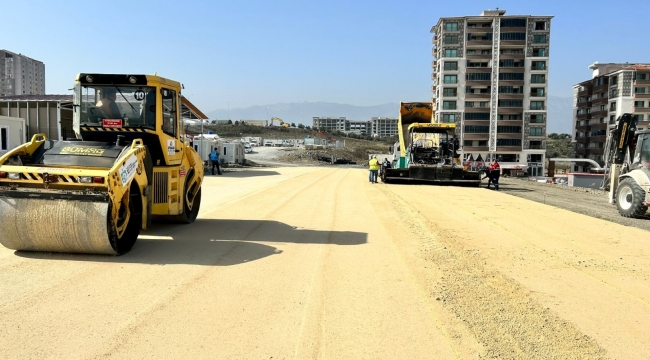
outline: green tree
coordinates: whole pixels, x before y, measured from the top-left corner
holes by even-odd
[[[306,127],[301,123],[299,124],[298,125],[299,130],[300,129],[304,129]]]

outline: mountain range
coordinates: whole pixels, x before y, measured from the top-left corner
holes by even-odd
[[[373,117],[397,117],[398,103],[389,103],[371,106],[361,106],[346,104],[323,102],[301,101],[303,102],[281,103],[266,105],[259,105],[242,108],[218,109],[205,113],[211,119],[254,120],[270,119],[272,117],[278,117],[288,123],[303,124],[311,127],[314,117],[345,117],[349,120],[367,120]],[[563,97],[549,96],[548,101],[548,118],[547,133],[571,133],[572,113],[572,97]]]

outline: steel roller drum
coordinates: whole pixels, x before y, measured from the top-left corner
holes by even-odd
[[[77,253],[117,255],[110,242],[107,225],[107,219],[108,203],[102,202],[13,198],[0,198],[0,243],[7,248],[15,250],[32,251]]]

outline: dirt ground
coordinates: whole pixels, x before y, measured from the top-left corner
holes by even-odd
[[[122,359],[161,358],[262,359],[650,359],[650,232],[520,197],[538,194],[519,183],[504,183],[504,191],[496,192],[481,188],[370,184],[364,169],[314,166],[230,169],[222,176],[206,176],[198,221],[190,225],[158,224],[142,233],[132,252],[120,257],[32,253],[0,249],[0,357],[16,359]],[[565,202],[571,202],[567,190],[560,190]]]

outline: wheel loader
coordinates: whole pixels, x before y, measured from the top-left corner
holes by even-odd
[[[132,248],[141,230],[147,228],[153,220],[168,222],[192,223],[197,217],[201,200],[201,188],[204,172],[201,159],[188,143],[183,143],[181,120],[181,83],[158,76],[81,73],[75,79],[73,107],[73,124],[75,137],[57,141],[49,139],[43,134],[35,134],[29,142],[17,147],[0,157],[0,243],[11,250],[122,255]]]
[[[638,119],[636,115],[626,113],[618,118],[616,127],[610,130],[607,140],[605,153],[606,172],[602,187],[609,185],[609,202],[616,205],[621,216],[633,218],[641,218],[645,216],[650,204],[650,128],[642,131],[637,130]]]
[[[401,102],[398,120],[399,141],[389,148],[389,152],[394,156],[390,168],[382,169],[380,177],[384,183],[395,182],[422,182],[457,185],[462,184],[479,186],[481,182],[481,172],[469,170],[460,164],[459,142],[455,135],[455,124],[441,123],[435,123],[433,117],[433,102]]]

